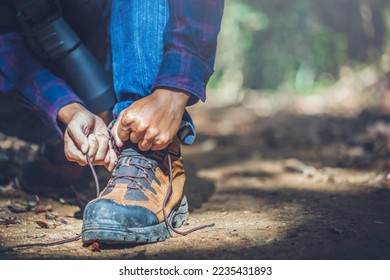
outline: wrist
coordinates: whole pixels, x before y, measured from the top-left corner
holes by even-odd
[[[176,104],[181,105],[184,107],[186,106],[190,98],[191,94],[187,93],[188,92],[181,91],[177,89],[159,88],[152,93],[165,99],[167,99],[168,98],[174,102],[176,102]]]
[[[71,121],[75,114],[81,111],[86,111],[87,109],[82,105],[79,103],[75,102],[64,106],[60,110],[57,117],[59,121],[60,121],[66,125]]]

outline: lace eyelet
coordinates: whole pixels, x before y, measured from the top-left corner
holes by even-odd
[[[151,184],[152,182],[152,178],[151,180],[150,176],[145,173],[143,174],[143,178]]]

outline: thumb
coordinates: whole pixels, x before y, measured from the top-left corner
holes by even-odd
[[[115,142],[116,146],[120,148],[122,147],[124,143],[123,142],[119,137],[118,132],[118,128],[121,120],[122,112],[118,117],[116,121],[111,130],[111,134]]]
[[[82,125],[78,123],[75,123],[71,122],[68,126],[67,130],[70,137],[77,147],[84,155],[88,153],[89,147],[88,140],[86,136],[83,131]]]

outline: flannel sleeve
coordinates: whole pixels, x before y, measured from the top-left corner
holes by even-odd
[[[217,42],[217,37],[220,30],[224,4],[224,0],[169,0],[170,17],[164,31],[164,42],[163,57],[158,74],[152,86],[152,90],[159,88],[171,88],[184,91],[190,93],[191,95],[188,105],[196,103],[199,99],[205,102],[206,96],[206,86],[208,81],[214,70],[213,69],[215,59]]]
[[[39,62],[31,55],[25,46],[19,33],[7,33],[0,35],[0,94],[7,94],[18,99],[24,104],[37,112],[37,113],[46,124],[53,127],[61,134],[63,134],[57,123],[57,115],[61,108],[71,103],[76,102],[83,104],[85,106],[81,100],[65,82],[61,79],[52,74],[49,70],[41,66]]]

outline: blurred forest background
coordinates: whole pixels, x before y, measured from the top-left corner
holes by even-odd
[[[215,73],[209,85],[210,89],[217,89],[220,101],[233,102],[240,101],[248,90],[277,91],[292,94],[309,94],[334,84],[346,75],[369,68],[371,75],[375,75],[378,81],[385,79],[390,69],[390,49],[389,42],[390,12],[388,0],[259,0],[226,0],[224,17],[219,42]]]

